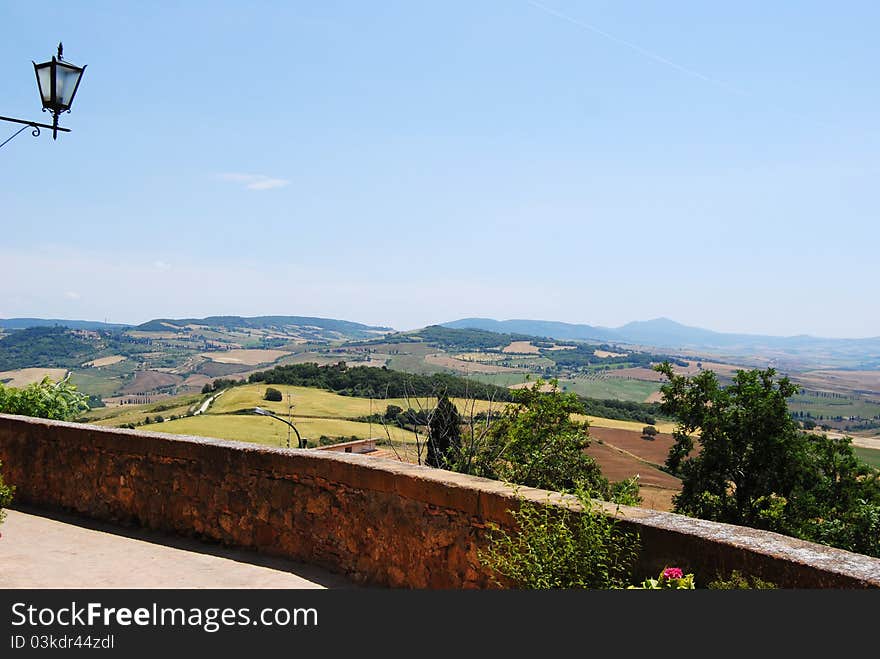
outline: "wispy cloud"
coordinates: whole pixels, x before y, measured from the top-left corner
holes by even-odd
[[[152,263],[154,268],[160,271],[166,271],[171,269],[171,264],[161,260],[157,260]]]
[[[256,190],[260,191],[284,187],[290,184],[289,180],[258,174],[226,173],[217,176],[222,180],[239,184],[250,190]]]
[[[64,293],[64,295],[67,299],[74,300],[78,300],[82,297],[81,296],[80,294],[74,291],[68,291]]]
[[[745,96],[745,92],[722,81],[706,75],[700,72],[677,63],[627,40],[622,39],[603,30],[593,25],[556,10],[535,0],[526,0],[526,2],[536,8],[588,31],[592,32],[638,53],[661,64],[671,67],[685,74],[702,80],[706,82],[723,88],[738,95]]]

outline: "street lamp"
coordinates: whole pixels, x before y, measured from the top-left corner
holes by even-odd
[[[290,426],[294,431],[297,437],[299,448],[307,448],[307,443],[300,435],[300,434],[294,425],[288,421],[276,415],[270,411],[260,407],[253,408],[253,413],[258,415],[267,416],[278,420]],[[289,447],[289,439],[288,441],[288,449]]]
[[[40,64],[33,62],[38,88],[40,94],[43,112],[49,111],[54,116],[52,125],[43,124],[32,121],[0,116],[1,120],[25,125],[21,129],[1,144],[0,148],[28,127],[33,127],[32,133],[34,137],[40,136],[40,128],[51,128],[53,132],[53,140],[57,138],[58,131],[70,132],[70,129],[59,127],[58,122],[59,115],[64,112],[69,112],[86,66],[78,67],[63,59],[63,45],[59,43],[57,53],[51,60]]]
[[[44,111],[50,111],[53,115],[53,139],[57,139],[58,121],[58,115],[63,112],[69,112],[86,66],[78,67],[62,59],[63,45],[59,43],[57,53],[57,59],[54,55],[50,61],[39,64],[33,62]]]

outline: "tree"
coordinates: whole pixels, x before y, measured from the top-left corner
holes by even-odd
[[[544,382],[538,379],[533,386],[515,390],[516,402],[507,406],[489,426],[478,445],[468,447],[461,453],[459,462],[452,466],[454,470],[528,486],[558,491],[572,491],[581,488],[600,498],[611,498],[610,486],[596,462],[584,452],[589,444],[588,423],[572,420],[572,413],[583,413],[583,405],[575,394],[559,392],[556,381],[550,381],[550,391],[545,391]]]
[[[853,451],[850,438],[834,439],[812,434],[805,435],[810,473],[805,479],[805,484],[789,501],[784,511],[786,515],[781,531],[848,550],[880,557],[880,472],[860,461]]]
[[[426,464],[433,467],[445,468],[456,461],[456,454],[460,451],[461,437],[461,425],[462,421],[457,409],[444,391],[438,398],[437,404],[430,416],[428,428]]]
[[[392,404],[386,405],[386,410],[384,414],[384,419],[391,421],[396,420],[400,414],[404,411],[402,407]]]
[[[676,418],[675,441],[665,465],[682,479],[682,492],[674,498],[675,511],[697,517],[770,530],[863,553],[880,555],[880,485],[878,471],[857,460],[849,439],[837,440],[803,432],[788,411],[787,400],[799,390],[787,377],[777,378],[774,369],[737,371],[730,386],[720,387],[714,372],[707,370],[693,377],[676,376],[667,361],[655,368],[670,380],[661,389],[663,396],[662,410]],[[695,451],[694,433],[699,432],[699,448]]]
[[[642,437],[646,439],[653,440],[658,433],[657,429],[653,425],[649,425],[644,427],[642,431]]]
[[[265,390],[264,399],[270,401],[279,402],[283,400],[283,396],[281,391],[274,388],[270,387]]]
[[[675,440],[666,463],[667,467],[683,480],[682,491],[674,500],[676,511],[696,516],[750,526],[758,526],[768,496],[773,495],[789,496],[802,475],[804,457],[797,426],[788,413],[786,399],[796,393],[797,389],[786,377],[776,383],[774,369],[736,372],[733,384],[725,388],[720,386],[714,372],[709,369],[691,378],[675,375],[670,364],[665,362],[655,368],[669,378],[669,383],[661,387],[663,397],[662,410],[678,419],[678,425],[673,435]],[[699,429],[700,449],[696,456],[690,456],[694,446],[692,434]]]

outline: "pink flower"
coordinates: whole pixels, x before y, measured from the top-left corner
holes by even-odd
[[[675,567],[664,569],[661,576],[666,579],[679,579],[683,578],[683,574],[682,569]]]

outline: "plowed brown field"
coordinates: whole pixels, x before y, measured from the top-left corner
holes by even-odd
[[[135,378],[120,391],[124,394],[146,393],[151,392],[159,388],[179,384],[183,382],[183,378],[179,376],[156,371],[139,371],[135,373]]]
[[[614,447],[610,445],[593,442],[587,450],[587,454],[594,458],[600,466],[604,476],[612,481],[624,480],[638,474],[640,483],[671,490],[677,492],[681,486],[680,480]]]
[[[605,443],[626,451],[642,459],[655,464],[663,465],[674,442],[672,435],[663,433],[656,435],[654,440],[642,439],[640,432],[620,429],[604,428],[596,426],[590,426],[589,433],[594,440],[600,439]]]
[[[637,431],[590,426],[590,435],[593,440],[586,452],[597,461],[605,477],[612,481],[622,480],[638,474],[641,487],[640,492],[643,499],[642,507],[666,511],[672,511],[672,497],[681,491],[681,480],[652,465],[663,465],[674,441],[671,435],[665,433],[656,435],[654,440],[642,439],[641,433]]]

